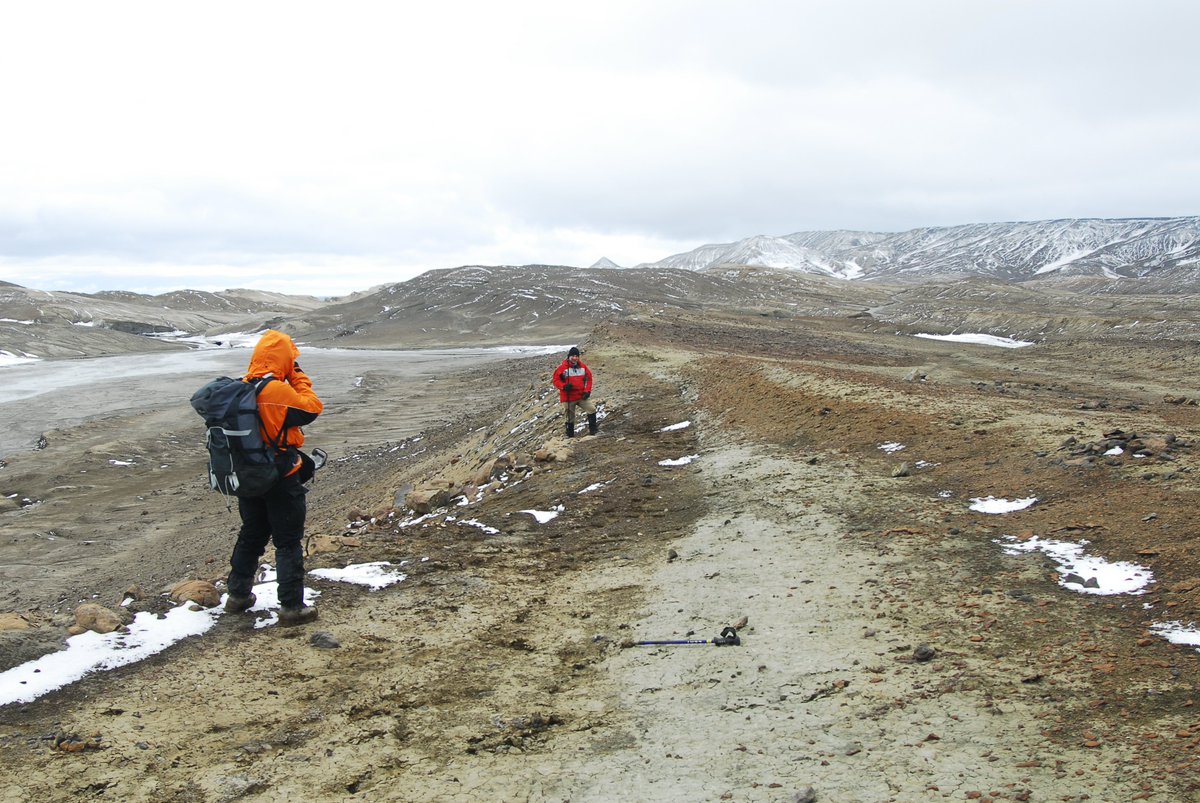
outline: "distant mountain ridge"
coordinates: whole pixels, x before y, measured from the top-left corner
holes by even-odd
[[[1114,279],[1183,274],[1194,278],[1200,271],[1200,217],[1169,218],[1083,219],[974,224],[945,227],[924,227],[896,233],[845,231],[808,231],[777,237],[760,235],[725,244],[710,244],[637,267],[674,268],[707,271],[733,266],[769,267],[855,280],[926,281],[977,275],[1006,282],[1086,276]]]
[[[93,294],[30,289],[0,281],[0,356],[69,358],[154,350],[184,348],[145,337],[179,331],[193,334],[215,331],[253,331],[320,308],[328,302],[309,296],[296,296],[251,289],[234,289],[217,292],[181,290],[153,296],[125,291],[103,291]]]
[[[651,320],[665,308],[704,316],[844,317],[875,325],[929,332],[973,331],[1037,340],[1074,332],[1117,331],[1130,326],[1155,337],[1192,337],[1200,328],[1195,296],[1200,290],[1200,217],[1179,218],[1083,219],[920,228],[904,232],[809,231],[779,237],[757,236],[726,244],[710,244],[651,264],[622,269],[605,257],[589,268],[554,265],[465,266],[431,270],[406,281],[384,284],[334,300],[242,289],[213,292],[181,290],[154,296],[114,290],[91,294],[32,290],[0,280],[0,359],[65,358],[184,348],[155,335],[179,332],[219,339],[230,333],[278,328],[312,345],[365,348],[397,348],[574,343],[607,322],[636,318]]]

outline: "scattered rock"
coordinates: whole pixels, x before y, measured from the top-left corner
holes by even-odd
[[[502,474],[510,469],[512,465],[512,461],[509,455],[502,454],[484,463],[472,478],[473,485],[480,486],[485,485],[494,478]]]
[[[53,742],[54,748],[63,752],[74,753],[86,750],[97,750],[101,748],[101,737],[98,733],[85,737],[75,734],[68,734],[60,733],[55,735]]]
[[[544,447],[536,451],[533,456],[535,461],[540,462],[554,462],[559,460],[559,452],[552,448],[548,447]]]
[[[439,487],[421,487],[413,490],[405,498],[405,505],[419,515],[429,514],[435,508],[444,506],[449,499],[447,489]]]
[[[893,470],[891,474],[893,478],[909,477],[911,473],[910,465],[907,462],[903,462]]]
[[[220,593],[212,582],[202,580],[189,579],[180,582],[172,586],[169,592],[170,599],[178,603],[187,602],[193,602],[202,607],[209,608],[217,606],[220,602]]]
[[[937,651],[933,648],[926,644],[922,644],[914,649],[913,655],[913,659],[918,662],[926,662],[931,660],[937,655]]]
[[[315,647],[322,649],[335,649],[340,648],[341,644],[332,634],[326,631],[315,631],[310,638],[310,643]]]
[[[305,537],[304,552],[306,557],[326,553],[336,552],[345,547],[358,547],[362,546],[362,540],[353,536],[335,536],[323,534],[312,534]]]
[[[36,626],[25,614],[9,613],[0,613],[0,631],[26,630],[34,628]]]
[[[124,624],[120,616],[114,611],[96,603],[83,603],[74,610],[75,624],[68,629],[74,636],[86,631],[91,631],[103,634],[113,632],[122,628]]]

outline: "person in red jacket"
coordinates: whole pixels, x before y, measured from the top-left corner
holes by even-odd
[[[575,432],[575,412],[577,408],[583,411],[587,416],[589,434],[595,435],[598,429],[595,403],[590,400],[593,380],[591,370],[580,360],[580,350],[576,347],[571,347],[566,358],[555,371],[552,380],[554,385],[560,391],[560,401],[566,417],[565,430],[566,437],[573,437]]]
[[[247,611],[257,601],[251,587],[268,541],[274,540],[281,625],[298,625],[317,619],[317,608],[303,604],[304,566],[302,542],[306,515],[306,482],[312,477],[315,467],[311,458],[299,450],[305,441],[301,426],[311,423],[323,411],[323,404],[313,391],[311,381],[298,364],[299,351],[288,335],[269,329],[261,337],[253,352],[244,381],[269,376],[278,381],[270,381],[261,389],[257,402],[263,440],[276,446],[280,479],[261,497],[238,498],[238,508],[242,523],[231,559],[225,610],[231,612]]]

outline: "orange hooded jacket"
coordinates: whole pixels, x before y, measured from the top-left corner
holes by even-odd
[[[278,380],[265,384],[257,400],[263,438],[284,452],[291,448],[299,449],[305,441],[301,426],[311,423],[323,410],[323,404],[313,391],[311,380],[297,366],[299,352],[289,335],[273,330],[266,330],[254,349],[244,381],[270,376]],[[301,458],[298,454],[288,476],[301,467]],[[281,429],[285,435],[280,441]]]

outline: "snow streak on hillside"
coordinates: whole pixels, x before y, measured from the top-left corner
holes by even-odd
[[[796,233],[780,237],[758,235],[729,244],[712,244],[641,267],[665,267],[701,270],[733,265],[780,268],[847,279],[925,279],[978,275],[1009,282],[1052,276],[1097,276],[1107,278],[1173,277],[1176,273],[1191,276],[1200,270],[1200,217],[1181,218],[1105,219],[1078,219],[920,228],[898,233],[836,231]]]

